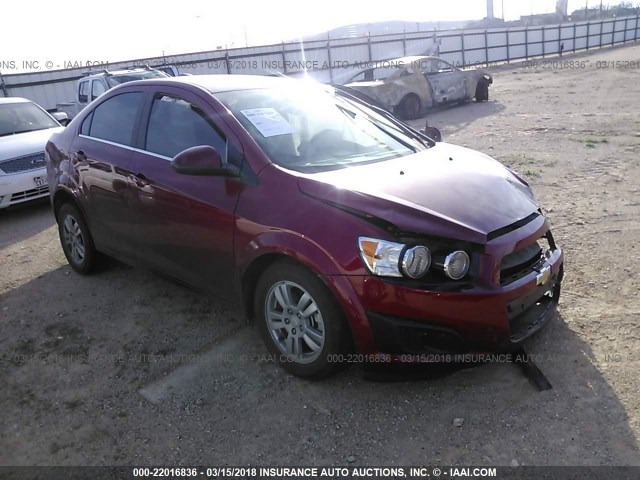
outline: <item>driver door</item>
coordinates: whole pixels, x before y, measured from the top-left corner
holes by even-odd
[[[440,104],[464,100],[466,97],[466,80],[463,72],[447,62],[438,59],[431,61],[429,71],[423,72],[428,81],[431,86],[432,90],[434,104]]]
[[[200,145],[210,145],[217,150],[223,161],[229,161],[228,154],[230,141],[237,151],[242,151],[239,142],[222,122],[214,121],[218,116],[201,97],[177,87],[163,87],[161,91],[149,92],[152,98],[148,108],[144,139],[133,158],[130,181],[132,193],[132,227],[137,240],[136,256],[139,262],[159,272],[196,287],[229,298],[233,286],[234,268],[233,236],[235,207],[243,185],[237,181],[226,177],[185,175],[177,173],[170,164],[175,155],[188,148]]]

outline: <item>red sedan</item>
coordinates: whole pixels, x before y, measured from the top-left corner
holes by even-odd
[[[329,374],[345,359],[411,360],[433,352],[474,352],[513,348],[545,325],[559,297],[563,256],[528,185],[519,176],[482,153],[432,140],[381,110],[349,95],[314,83],[282,78],[219,75],[137,81],[114,88],[90,104],[61,132],[53,135],[45,150],[50,191],[64,252],[71,266],[80,273],[89,273],[102,253],[150,269],[194,287],[241,303],[248,317],[255,320],[273,357],[295,375],[317,377]]]

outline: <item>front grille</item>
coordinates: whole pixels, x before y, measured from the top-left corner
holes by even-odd
[[[37,197],[42,195],[48,193],[49,189],[48,186],[38,188],[12,194],[11,198],[11,202],[19,201]]]
[[[542,238],[530,245],[524,248],[507,255],[502,259],[500,269],[500,281],[501,285],[505,285],[517,280],[531,273],[536,265],[544,260],[543,255],[551,249],[551,243],[546,236]]]
[[[44,152],[40,153],[24,156],[0,162],[0,170],[7,174],[39,169],[45,167],[45,159]]]

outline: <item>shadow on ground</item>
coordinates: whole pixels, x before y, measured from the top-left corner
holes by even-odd
[[[47,198],[14,206],[0,210],[0,229],[2,232],[2,238],[0,241],[0,250],[33,236],[41,232],[55,224],[55,220],[48,197]]]
[[[539,363],[554,389],[539,393],[513,364],[490,364],[417,379],[380,382],[364,381],[361,369],[354,366],[323,382],[309,382],[289,376],[268,359],[255,328],[248,326],[237,311],[156,276],[117,264],[95,276],[81,277],[63,266],[0,296],[0,323],[3,333],[0,343],[0,411],[0,464],[81,464],[345,464],[347,456],[355,456],[355,465],[412,464],[485,464],[570,465],[639,464],[638,448],[623,405],[595,365],[591,349],[567,325],[560,314],[527,348],[529,353],[541,355]],[[452,424],[454,418],[464,419],[461,428]]]

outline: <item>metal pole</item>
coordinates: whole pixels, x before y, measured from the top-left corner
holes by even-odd
[[[623,39],[623,43],[626,43],[626,37],[628,26],[628,17],[626,17],[625,20],[625,26]]]
[[[590,21],[588,21],[587,24],[587,31],[586,46],[586,50],[589,50],[590,34]]]
[[[0,89],[2,90],[4,97],[8,97],[9,95],[7,89],[7,87],[5,83],[4,78],[1,72],[0,73]]]
[[[507,56],[507,63],[510,63],[510,36],[509,34],[510,32],[508,28],[506,30]]]
[[[585,11],[585,20],[587,20],[588,16],[588,0],[586,0]]]
[[[542,57],[545,58],[546,43],[545,42],[546,38],[545,31],[546,31],[545,26],[542,26]]]
[[[327,33],[327,56],[329,63],[329,65],[330,83],[333,83],[333,71],[331,51],[330,42],[330,35],[328,31]]]
[[[529,52],[528,43],[528,26],[525,26],[525,59],[528,60],[528,50]]]
[[[404,24],[403,27],[403,55],[405,56],[407,55],[406,50],[406,24]]]
[[[282,51],[281,51],[283,66],[283,73],[286,74],[287,74],[286,54],[285,49],[285,44],[283,40],[282,43]]]
[[[576,50],[576,43],[577,27],[575,21],[573,24],[573,51],[575,54]]]
[[[488,34],[486,28],[484,32],[485,46],[485,56],[486,64],[487,68],[489,66],[488,53]]]
[[[601,17],[600,27],[599,44],[600,49],[602,47],[602,43],[603,25],[603,21]]]
[[[462,55],[462,59],[463,69],[466,65],[465,53],[464,36],[464,31],[462,31],[461,34],[461,41]]]
[[[563,52],[561,47],[562,43],[562,24],[558,25],[558,52],[562,57]]]

